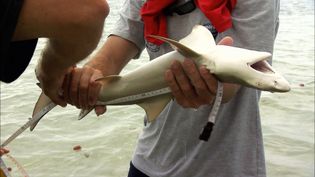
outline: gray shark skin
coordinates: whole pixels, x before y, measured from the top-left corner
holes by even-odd
[[[197,66],[205,66],[216,78],[222,82],[235,83],[245,86],[254,88],[265,91],[276,92],[287,92],[291,89],[287,80],[273,69],[266,60],[271,59],[271,54],[267,52],[263,52],[221,45],[216,45],[212,35],[206,27],[196,25],[190,34],[178,42],[167,38],[156,36],[150,36],[168,42],[175,50],[159,57],[122,76],[114,75],[105,77],[98,80],[102,85],[98,100],[102,102],[107,102],[119,98],[162,89],[168,87],[164,78],[164,74],[174,60],[182,62],[187,58],[194,60]],[[171,92],[166,94],[160,95],[154,97],[118,103],[120,105],[137,104],[145,110],[148,117],[149,121],[153,121],[160,113],[172,98]],[[36,110],[40,110],[46,105],[36,104]],[[85,116],[89,111],[81,114],[81,118]]]

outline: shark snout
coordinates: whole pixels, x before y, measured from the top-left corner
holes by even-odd
[[[272,55],[270,53],[266,52],[256,52],[251,56],[253,56],[250,62],[246,63],[251,69],[251,74],[256,75],[254,78],[257,78],[258,82],[257,83],[257,87],[261,87],[262,90],[266,90],[278,92],[286,92],[290,91],[290,85],[288,81],[280,74],[274,70],[272,66],[268,63],[268,60],[271,60]]]
[[[274,80],[273,85],[275,89],[275,91],[282,92],[286,92],[290,91],[291,88],[289,83],[286,79],[279,75],[278,74],[278,79]]]

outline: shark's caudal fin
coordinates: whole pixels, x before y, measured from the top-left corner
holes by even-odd
[[[39,112],[43,110],[42,109],[52,102],[50,98],[46,96],[42,91],[41,94],[38,99],[33,110],[32,118],[33,117]],[[38,123],[40,120],[39,118],[39,120],[34,123],[35,124],[30,125],[30,130],[32,131]]]

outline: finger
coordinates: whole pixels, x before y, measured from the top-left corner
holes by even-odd
[[[211,95],[206,84],[200,74],[198,69],[195,64],[191,59],[187,59],[183,62],[183,66],[184,70],[189,77],[192,84],[193,84],[195,91],[196,92],[198,96],[196,98],[197,101],[201,103],[199,104],[208,103],[206,102],[205,102],[207,98],[211,96]]]
[[[227,36],[228,37],[224,37],[218,44],[219,45],[225,45],[232,46],[233,44],[233,39],[231,37]]]
[[[79,87],[79,103],[81,108],[85,109],[89,109],[90,105],[89,107],[88,98],[88,94],[90,79],[92,75],[92,70],[89,68],[83,68],[82,73],[85,73],[81,75]]]
[[[102,86],[103,85],[99,82],[94,81],[96,80],[103,77],[103,74],[98,70],[94,70],[93,74],[90,80],[90,86],[88,96],[90,106],[94,106],[96,103]]]
[[[0,156],[5,155],[3,154],[9,153],[9,150],[8,150],[4,148],[0,148]]]
[[[99,116],[105,113],[106,111],[106,106],[102,106],[98,105],[100,106],[95,106],[95,112],[97,116]]]
[[[68,69],[66,74],[65,75],[62,87],[63,91],[63,97],[66,102],[70,104],[74,104],[72,102],[69,94],[70,90],[69,91],[71,84],[72,72],[75,67],[76,66],[71,66],[73,67],[69,67],[69,69]]]
[[[206,84],[212,95],[216,95],[217,85],[217,81],[216,79],[209,71],[205,66],[201,66],[200,69],[200,73]]]
[[[165,73],[165,79],[169,86],[171,90],[172,94],[178,103],[185,108],[188,107],[189,107],[190,104],[187,102],[185,97],[178,85],[176,81],[175,77],[172,72],[171,70],[167,70]]]
[[[66,74],[64,79],[62,89],[63,87],[63,96],[65,101],[70,104],[73,104],[70,97],[69,93],[70,91],[69,92],[71,81],[71,73],[67,73],[69,74]]]
[[[191,99],[195,97],[196,96],[195,92],[192,87],[189,79],[186,75],[181,65],[178,61],[175,61],[171,66],[171,71],[172,71],[179,86],[179,87],[184,95],[189,99]]]
[[[96,104],[99,93],[101,88],[101,84],[97,82],[93,81],[92,81],[89,88],[88,93],[88,98],[89,106],[94,106]]]
[[[64,107],[65,107],[67,103],[66,102],[63,98],[60,93],[61,93],[60,90],[53,90],[52,92],[48,92],[47,94],[45,93],[52,101],[53,102],[58,105]]]
[[[82,72],[80,69],[74,69],[71,74],[72,75],[70,87],[70,92],[69,94],[72,102],[76,107],[80,109],[81,108],[79,102],[78,96],[79,92],[78,90],[79,84],[81,78]]]

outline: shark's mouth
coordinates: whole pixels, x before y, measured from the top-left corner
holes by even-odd
[[[264,53],[266,52],[262,53],[261,57],[259,57],[255,60],[251,62],[247,63],[249,67],[250,67],[257,72],[263,73],[266,74],[275,74],[275,72],[272,68],[272,67],[267,61],[271,59],[271,54],[269,53]]]
[[[260,61],[249,66],[253,69],[259,72],[261,72],[267,74],[269,73],[270,75],[270,73],[273,74],[275,73],[272,68],[267,61],[263,60],[265,61]]]

